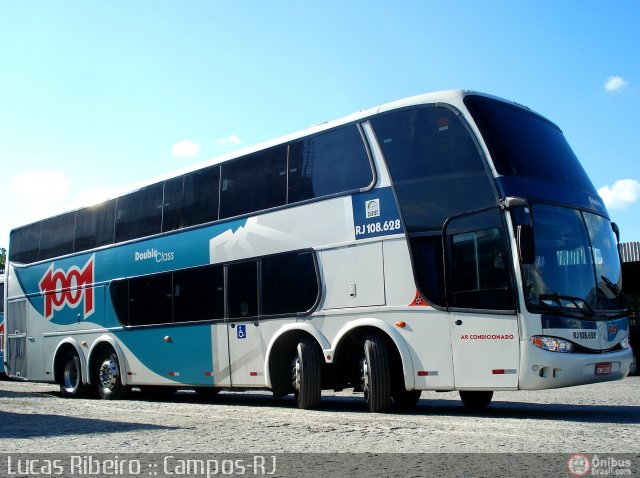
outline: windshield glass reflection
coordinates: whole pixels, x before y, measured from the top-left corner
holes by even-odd
[[[535,239],[536,259],[534,264],[523,266],[525,295],[528,305],[548,308],[552,307],[580,313],[586,316],[593,315],[593,310],[619,310],[623,308],[621,294],[616,290],[621,284],[621,269],[614,236],[609,220],[603,217],[573,209],[549,205],[535,204],[533,210],[533,223]]]

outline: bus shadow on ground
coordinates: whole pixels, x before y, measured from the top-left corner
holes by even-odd
[[[51,436],[80,435],[114,433],[125,433],[137,431],[175,429],[175,427],[126,422],[118,422],[96,419],[44,414],[28,414],[0,411],[0,421],[3,425],[0,429],[0,439],[19,439],[40,438]]]
[[[464,416],[485,417],[493,419],[532,419],[592,423],[635,424],[640,424],[640,406],[602,405],[584,405],[560,403],[542,403],[495,401],[486,409],[481,411],[470,411],[465,409],[460,401],[452,400],[436,400],[422,399],[417,408],[413,413],[421,415],[426,414],[448,416]]]
[[[496,419],[534,419],[592,423],[640,424],[640,406],[604,405],[586,405],[559,403],[540,403],[518,402],[495,400],[487,409],[479,411],[468,411],[459,400],[439,399],[430,394],[424,395],[413,410],[405,411],[392,407],[389,413],[407,416],[445,416],[474,417]],[[269,391],[252,391],[247,393],[238,391],[230,392],[224,391],[214,396],[204,396],[188,391],[181,391],[177,393],[161,397],[149,397],[137,392],[132,392],[128,399],[152,402],[188,403],[262,408],[297,408],[292,394],[275,400]],[[325,412],[369,414],[361,393],[351,396],[323,396],[317,411]],[[59,396],[57,392],[49,394]]]

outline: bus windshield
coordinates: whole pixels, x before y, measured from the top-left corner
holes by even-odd
[[[529,308],[536,310],[552,308],[571,313],[578,313],[586,317],[594,315],[594,311],[619,311],[624,308],[624,300],[620,291],[621,281],[621,268],[616,246],[616,239],[608,219],[598,215],[570,208],[541,204],[533,204],[533,225],[535,237],[536,259],[534,264],[523,266],[525,297]]]
[[[465,102],[480,130],[490,152],[493,162],[498,173],[505,176],[522,176],[569,185],[595,195],[592,183],[565,138],[561,130],[554,124],[542,117],[522,107],[480,96],[472,95],[465,98]]]

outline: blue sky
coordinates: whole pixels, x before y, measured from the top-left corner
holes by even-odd
[[[0,7],[0,189],[4,202],[0,222],[0,247],[7,247],[10,228],[115,194],[141,181],[371,106],[425,92],[459,88],[479,90],[523,103],[560,125],[622,231],[622,241],[640,241],[640,34],[640,3],[634,0],[612,2],[590,1],[373,1],[277,2],[205,0],[182,1],[144,0],[135,1],[3,2]]]

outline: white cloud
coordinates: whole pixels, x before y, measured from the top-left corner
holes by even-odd
[[[632,179],[623,179],[621,180],[617,180],[611,187],[605,186],[599,189],[598,192],[604,201],[608,209],[623,209],[635,202],[640,198],[640,182]]]
[[[200,146],[196,143],[189,140],[184,140],[174,144],[172,148],[172,152],[174,156],[183,157],[193,157],[198,155],[200,151]]]
[[[216,141],[217,144],[225,144],[229,143],[234,144],[240,144],[242,141],[237,135],[233,134],[231,136],[224,138],[222,138]]]
[[[605,89],[610,92],[614,92],[619,90],[623,88],[628,85],[628,81],[624,80],[621,76],[610,76],[605,83]]]

